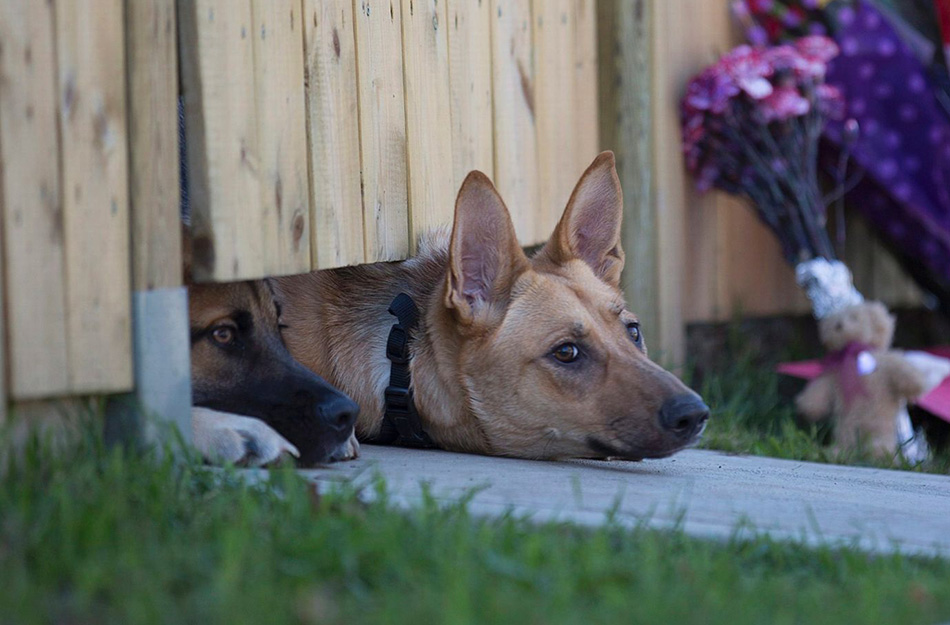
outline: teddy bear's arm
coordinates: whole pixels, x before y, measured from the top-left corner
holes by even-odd
[[[835,392],[835,387],[831,376],[823,375],[810,381],[795,400],[798,411],[809,421],[818,421],[828,416],[832,412]]]
[[[918,398],[927,391],[926,376],[918,369],[905,359],[901,353],[888,353],[884,358],[878,357],[879,367],[885,374],[884,378],[890,386],[890,391],[902,398],[913,400]]]

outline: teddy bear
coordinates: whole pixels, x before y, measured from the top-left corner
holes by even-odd
[[[815,421],[831,417],[836,421],[836,447],[840,450],[850,450],[864,446],[875,455],[893,458],[907,438],[906,428],[910,426],[905,405],[928,393],[950,370],[945,359],[920,359],[902,351],[890,349],[895,327],[895,319],[881,302],[861,302],[842,307],[819,319],[819,338],[830,354],[822,361],[823,373],[809,382],[796,399],[797,409],[806,420]],[[919,444],[926,445],[921,436]]]

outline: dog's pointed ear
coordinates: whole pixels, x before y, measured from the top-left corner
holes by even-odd
[[[624,255],[621,245],[621,225],[623,209],[622,191],[617,173],[614,154],[609,150],[598,155],[581,177],[553,234],[540,253],[556,264],[561,264],[573,259],[580,259],[590,266],[597,276],[612,286],[619,288],[621,271],[624,264]]]
[[[451,236],[445,305],[456,312],[462,324],[491,323],[507,302],[511,286],[519,273],[527,267],[527,259],[519,245],[509,213],[502,199],[487,176],[474,170],[465,178],[456,200],[454,224]]]

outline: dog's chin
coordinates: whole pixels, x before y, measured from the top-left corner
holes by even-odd
[[[332,441],[328,443],[324,437],[324,442],[312,443],[307,443],[305,447],[299,446],[302,456],[297,462],[298,467],[307,468],[323,466],[332,463],[354,459],[359,456],[359,445],[352,436],[341,442]]]
[[[592,457],[600,459],[615,459],[631,461],[641,461],[645,459],[659,459],[666,458],[686,449],[696,446],[701,439],[702,429],[688,441],[677,445],[665,446],[661,448],[647,447],[621,442],[606,442],[594,437],[588,437],[587,442],[590,450],[595,453]]]

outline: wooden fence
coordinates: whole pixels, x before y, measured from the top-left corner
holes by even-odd
[[[3,0],[0,4],[0,156],[2,160],[2,201],[8,392],[16,399],[125,390],[132,387],[130,291],[130,202],[124,23],[121,0],[80,0],[53,3],[30,0]]]
[[[538,243],[549,234],[579,174],[598,151],[595,11],[592,0],[75,0],[0,0],[0,183],[5,311],[0,354],[8,396],[16,400],[121,392],[134,388],[131,293],[181,286],[177,98],[180,90],[185,102],[195,277],[200,280],[237,280],[408,256],[419,232],[451,222],[455,192],[467,171],[478,168],[493,177],[512,210],[523,243]]]
[[[188,0],[181,2],[182,73],[187,121],[197,276],[201,279],[232,280],[407,257],[419,233],[451,222],[455,193],[467,172],[478,168],[493,177],[514,212],[518,234],[525,244],[540,242],[550,233],[577,176],[598,151],[595,6],[589,1],[557,0],[514,1],[496,0]]]
[[[177,98],[184,94],[196,279],[236,280],[408,256],[419,232],[451,221],[455,192],[467,171],[478,168],[492,176],[511,209],[522,244],[535,244],[547,238],[580,172],[603,145],[617,151],[625,196],[626,289],[631,306],[641,314],[655,348],[669,358],[682,358],[684,323],[727,318],[740,308],[754,315],[803,310],[802,301],[771,239],[741,206],[722,195],[696,196],[682,169],[676,104],[686,78],[734,42],[725,0],[524,0],[0,0],[0,311],[0,413],[6,401],[123,392],[135,387],[133,325],[142,323],[129,303],[139,294],[181,288]],[[859,283],[895,293],[891,303],[915,300],[895,271],[875,248],[863,247]]]

